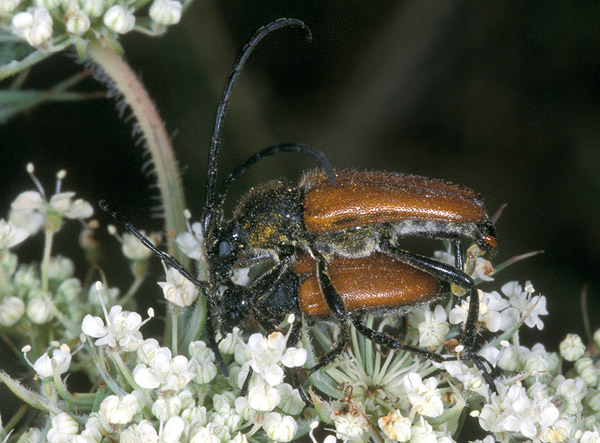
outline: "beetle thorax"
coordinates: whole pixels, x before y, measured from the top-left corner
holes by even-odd
[[[304,229],[303,224],[302,207],[299,197],[298,191],[287,186],[280,182],[272,182],[264,186],[251,191],[240,203],[234,215],[240,238],[240,242],[250,248],[261,249],[270,249],[277,250],[278,248],[295,244],[302,235]]]

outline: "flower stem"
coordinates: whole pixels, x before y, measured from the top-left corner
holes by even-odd
[[[141,82],[123,58],[112,51],[95,42],[89,45],[89,56],[110,78],[135,116],[151,157],[158,182],[165,220],[165,229],[168,235],[168,249],[171,254],[176,254],[174,238],[171,234],[185,231],[186,227],[183,212],[185,208],[185,202],[182,184],[173,149],[164,125],[152,100]],[[180,260],[184,266],[188,266],[187,257],[181,255]]]

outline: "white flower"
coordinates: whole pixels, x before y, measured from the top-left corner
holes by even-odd
[[[250,407],[258,411],[264,412],[271,411],[281,402],[281,397],[277,389],[262,379],[259,379],[256,383],[251,386],[248,392],[248,403]]]
[[[79,427],[76,421],[67,413],[61,413],[53,417],[51,421],[52,425],[47,435],[48,443],[62,443],[70,440],[70,438],[78,433]]]
[[[57,374],[62,374],[66,372],[70,366],[71,358],[70,348],[64,343],[59,349],[55,349],[52,354],[52,358],[49,357],[48,353],[45,353],[37,359],[33,366],[33,368],[40,378],[44,378],[53,376],[55,370]]]
[[[497,292],[486,293],[478,290],[478,294],[480,303],[479,308],[479,321],[482,322],[486,329],[492,332],[496,332],[500,330],[509,330],[516,322],[519,316],[514,313],[506,310],[509,304],[507,300],[502,298]],[[470,295],[459,305],[454,307],[450,312],[449,319],[451,324],[465,323],[468,315],[470,299]]]
[[[190,370],[190,365],[188,360],[185,356],[179,355],[172,358],[170,349],[166,348],[158,348],[152,355],[149,360],[149,365],[144,364],[140,364],[135,367],[133,371],[134,380],[142,387],[149,389],[155,389],[160,387],[160,391],[180,391],[197,375]]]
[[[509,299],[510,305],[509,309],[517,312],[519,317],[524,315],[531,311],[525,320],[525,324],[531,328],[536,327],[541,331],[544,325],[539,316],[548,314],[546,307],[546,298],[540,295],[532,297],[533,288],[529,282],[527,282],[524,292],[518,282],[510,282],[502,286],[501,290]]]
[[[447,313],[441,305],[436,305],[435,309],[433,313],[428,309],[424,311],[424,320],[420,322],[418,326],[419,334],[419,346],[435,348],[439,346],[444,342],[449,329],[449,325],[447,321]]]
[[[340,410],[334,410],[331,417],[335,426],[337,438],[347,441],[363,441],[370,431],[370,424],[364,411],[359,404],[351,403]]]
[[[32,46],[39,46],[49,40],[52,35],[53,29],[52,30],[53,23],[52,18],[47,9],[38,7],[31,10],[31,12],[20,12],[13,16],[11,27],[13,34],[25,40]]]
[[[113,31],[120,34],[124,34],[132,30],[135,25],[135,17],[132,9],[119,5],[115,5],[108,9],[104,15],[103,21],[106,26]]]
[[[186,424],[183,419],[177,416],[172,416],[174,417],[169,418],[164,427],[160,435],[160,441],[166,443],[176,443],[181,441],[181,437],[185,429]]]
[[[154,0],[154,1],[150,8],[149,13],[152,20],[157,23],[163,25],[172,25],[178,23],[180,20],[182,12],[182,6],[180,2],[176,0]]]
[[[556,353],[548,353],[545,349],[544,345],[540,343],[536,343],[530,350],[524,347],[520,347],[521,353],[521,357],[523,364],[523,369],[533,375],[540,373],[552,373],[555,371],[558,364],[558,359]]]
[[[290,416],[283,416],[276,412],[270,412],[265,415],[262,425],[268,437],[274,441],[281,442],[288,442],[292,440],[298,428],[296,421]]]
[[[410,441],[411,433],[411,421],[408,417],[403,417],[400,411],[397,409],[390,412],[386,415],[378,419],[378,425],[383,431],[386,437],[392,440],[402,442]]]
[[[561,411],[573,415],[580,413],[583,407],[582,402],[587,393],[585,381],[580,377],[576,377],[574,378],[562,380],[556,389],[555,397],[562,397],[563,402]],[[555,379],[555,383],[564,377],[561,375]]]
[[[15,226],[10,222],[6,222],[4,219],[0,219],[0,250],[12,248],[25,240],[29,236],[29,232],[25,229],[19,228]]]
[[[174,416],[179,415],[182,409],[182,404],[181,399],[177,396],[167,396],[163,397],[160,397],[153,403],[152,408],[152,414],[156,417],[161,421],[165,421]]]
[[[158,443],[159,439],[158,434],[150,421],[146,420],[143,420],[138,423],[132,425],[120,433],[120,442],[123,443],[133,442],[140,443]]]
[[[533,439],[537,436],[539,429],[552,426],[559,417],[559,411],[548,396],[536,395],[534,399],[530,399],[522,386],[511,385],[508,389],[504,388],[500,395],[492,395],[491,401],[483,407],[479,419],[481,427],[485,430],[497,433],[506,432],[517,432],[529,439]]]
[[[8,14],[9,13],[13,12],[17,7],[20,4],[21,0],[0,0],[0,13]]]
[[[134,416],[142,409],[135,395],[131,394],[128,394],[123,397],[112,395],[105,398],[100,405],[100,410],[106,418],[109,424],[126,424],[132,421]]]
[[[592,431],[585,431],[582,435],[580,441],[580,443],[600,443],[600,432],[599,430],[596,430]]]
[[[498,356],[497,366],[501,369],[505,371],[514,372],[518,371],[522,365],[521,360],[521,356],[519,348],[515,345],[509,344],[508,346],[504,346],[500,351],[499,358]]]
[[[199,292],[199,288],[193,283],[184,277],[180,272],[173,268],[169,268],[167,271],[167,282],[158,282],[158,285],[162,288],[165,298],[176,305],[182,307],[190,306],[197,299]]]
[[[87,314],[82,321],[82,332],[91,337],[98,338],[94,343],[97,346],[107,345],[111,348],[120,347],[127,351],[136,351],[143,341],[143,337],[139,329],[143,324],[141,316],[135,312],[122,311],[121,305],[114,305],[106,317],[106,327],[100,317],[94,316]]]
[[[122,248],[122,252],[125,257],[133,261],[145,261],[154,253],[141,243],[137,237],[129,233],[124,233],[121,238]],[[160,235],[153,233],[146,235],[145,231],[139,231],[144,235],[148,237],[152,243],[156,244],[160,239]]]
[[[82,438],[82,443],[99,443],[102,441],[103,437],[101,429],[102,428],[102,424],[100,420],[97,416],[89,416],[85,424],[85,429],[80,434]]]
[[[585,352],[586,348],[579,335],[575,334],[568,334],[565,339],[561,342],[559,346],[560,354],[568,361],[575,361],[582,357]]]
[[[411,434],[410,443],[436,443],[438,440],[436,435],[431,425],[421,416],[419,418],[419,422],[412,427]]]
[[[434,366],[443,368],[447,373],[461,382],[465,388],[475,392],[487,399],[490,394],[490,390],[488,384],[484,381],[480,370],[475,367],[470,367],[461,361],[447,361],[442,363],[434,363]]]
[[[210,424],[207,426],[199,426],[192,429],[190,437],[190,443],[221,443],[221,440],[218,435],[213,432],[213,428]]]
[[[0,303],[0,326],[10,327],[17,323],[23,316],[25,312],[25,305],[22,299],[17,297],[5,297]]]
[[[417,373],[408,373],[403,379],[403,383],[407,393],[408,399],[417,412],[423,416],[432,417],[436,417],[442,414],[443,410],[443,405],[440,393],[437,387],[437,380],[432,377],[427,378],[423,383],[421,376]]]
[[[304,349],[292,347],[285,349],[287,337],[279,332],[274,332],[265,337],[259,333],[251,335],[248,341],[248,346],[251,356],[250,365],[255,372],[261,375],[272,386],[282,383],[284,375],[283,370],[279,365],[281,363],[287,367],[292,367],[301,366],[306,362],[307,354]]]
[[[566,441],[570,435],[573,428],[573,425],[568,418],[560,418],[555,421],[553,425],[546,428],[542,430],[540,438],[542,442],[562,442]]]
[[[75,192],[61,192],[62,181],[67,173],[63,169],[57,173],[56,192],[48,201],[44,190],[39,181],[33,173],[35,168],[29,163],[26,168],[39,191],[26,191],[18,195],[11,205],[10,221],[17,226],[27,230],[32,236],[46,223],[46,230],[56,231],[60,228],[62,218],[77,219],[90,218],[93,214],[93,208],[89,203],[81,199],[73,200]]]

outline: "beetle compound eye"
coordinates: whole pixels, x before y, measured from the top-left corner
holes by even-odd
[[[229,255],[231,251],[231,247],[229,242],[225,240],[223,241],[221,241],[219,245],[219,256],[224,256]]]

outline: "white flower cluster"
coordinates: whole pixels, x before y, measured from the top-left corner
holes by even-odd
[[[181,18],[183,6],[180,0],[153,0],[149,8],[145,8],[149,0],[140,2],[128,1],[116,4],[113,0],[0,0],[0,26],[26,41],[32,46],[43,48],[51,48],[54,41],[61,42],[66,38],[77,38],[96,39],[100,36],[115,36],[127,33],[136,28],[147,33],[159,33],[167,26],[177,24]],[[150,27],[144,23],[148,20],[135,14],[142,9],[147,10],[150,20]]]
[[[352,336],[352,352],[345,353],[337,365],[323,369],[326,375],[315,380],[315,384],[326,393],[342,389],[336,396],[339,400],[331,405],[322,405],[319,416],[328,415],[338,440],[353,442],[368,442],[378,433],[380,440],[406,442],[454,442],[466,410],[479,419],[480,427],[490,433],[484,443],[519,441],[551,442],[600,441],[600,369],[597,350],[600,346],[600,329],[597,334],[595,347],[586,347],[579,336],[570,333],[560,345],[560,355],[547,352],[541,343],[528,348],[519,344],[518,328],[522,325],[542,330],[544,324],[541,317],[547,314],[545,296],[537,295],[529,282],[523,287],[515,281],[502,286],[500,292],[479,292],[479,330],[490,341],[478,351],[499,372],[493,376],[496,394],[482,376],[481,370],[468,361],[460,360],[461,346],[455,346],[459,356],[457,360],[438,363],[412,355],[408,352],[391,352],[385,357],[378,348],[367,347],[359,335]],[[455,307],[452,303],[413,308],[407,316],[406,344],[444,354],[444,348],[456,334],[455,325],[465,325],[470,301],[468,297]],[[473,270],[481,280],[492,280],[483,273],[494,269],[487,261],[479,259]],[[574,363],[574,371],[567,378],[561,374],[560,357]],[[397,327],[397,320],[385,316],[376,329],[383,332],[388,326]],[[368,326],[372,327],[374,320],[367,316]]]
[[[13,436],[19,442],[35,441],[88,443],[117,442],[209,442],[290,441],[308,435],[316,443],[313,431],[320,426],[328,433],[323,442],[457,442],[467,415],[488,434],[481,443],[523,441],[600,443],[600,328],[588,344],[577,334],[568,334],[552,353],[541,344],[525,347],[519,341],[520,326],[542,330],[547,300],[529,284],[507,283],[497,292],[479,292],[478,354],[489,362],[494,387],[483,378],[480,366],[472,363],[460,339],[470,301],[468,297],[456,306],[449,300],[413,308],[402,323],[396,314],[364,317],[366,326],[383,333],[402,334],[404,344],[448,357],[447,361],[435,362],[406,351],[392,351],[373,344],[352,327],[350,346],[338,359],[312,375],[301,368],[312,366],[336,341],[339,330],[334,323],[316,322],[303,336],[301,345],[288,346],[294,321],[301,321],[290,314],[283,332],[245,334],[237,328],[219,340],[220,359],[196,334],[190,318],[202,309],[202,293],[176,271],[167,270],[167,281],[160,284],[168,303],[166,337],[145,338],[142,329],[155,315],[150,308],[146,320],[128,304],[146,274],[135,271],[132,287],[123,294],[98,282],[88,289],[74,275],[79,269],[69,258],[51,255],[53,237],[67,219],[84,219],[92,215],[91,205],[61,190],[65,172],[58,172],[54,195],[48,198],[31,167],[27,168],[38,190],[24,192],[14,201],[8,221],[0,218],[0,326],[4,334],[22,345],[24,357],[39,381],[39,392],[34,392],[0,370],[0,380],[25,402],[41,410],[40,419],[26,430],[15,428]],[[41,265],[20,264],[13,250],[39,230],[46,236]],[[71,395],[65,382],[70,370],[84,370],[97,390]],[[123,255],[135,265],[145,266],[150,255],[126,234],[121,238]],[[192,255],[202,260],[205,256],[199,228],[191,224],[191,233],[178,239]],[[478,257],[471,271],[487,281],[492,265]],[[81,238],[88,238],[92,222],[88,223]],[[313,350],[312,336],[322,349]],[[81,240],[84,248],[95,243]]]
[[[57,175],[54,194],[49,199],[35,174],[33,165],[28,165],[27,169],[37,189],[23,192],[12,202],[8,221],[0,218],[0,327],[11,328],[22,333],[29,333],[37,328],[53,326],[53,336],[59,339],[70,337],[85,314],[84,305],[72,302],[81,294],[81,281],[74,276],[75,267],[72,261],[65,257],[51,255],[54,234],[62,228],[64,219],[76,219],[82,222],[93,214],[92,205],[81,199],[74,199],[75,193],[61,191],[62,181],[66,175],[66,171],[60,171]],[[45,247],[41,265],[20,264],[17,255],[10,250],[42,230],[45,236]],[[58,319],[60,323],[53,323]]]

